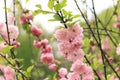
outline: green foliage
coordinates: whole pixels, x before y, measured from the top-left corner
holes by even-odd
[[[10,52],[10,50],[15,46],[10,46],[8,45],[7,47],[3,48],[1,52],[4,54],[6,54]]]

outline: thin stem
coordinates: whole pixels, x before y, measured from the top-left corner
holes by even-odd
[[[7,16],[7,11],[6,0],[4,0],[5,10],[5,20],[7,31],[8,36],[7,34],[8,38],[8,43],[10,46],[10,38],[8,26],[8,22],[7,19],[8,21]]]
[[[98,37],[99,41],[99,46],[101,49],[101,39],[99,31],[97,19],[97,15],[95,10],[94,1],[92,0],[93,11],[95,19],[95,24],[97,28]],[[103,55],[101,53],[102,59],[102,60],[104,67],[104,72],[105,80],[107,80],[107,79],[106,66]]]

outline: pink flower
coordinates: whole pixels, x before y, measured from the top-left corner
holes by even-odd
[[[109,62],[113,62],[114,58],[113,57],[109,57],[108,60]]]
[[[63,41],[67,39],[67,29],[61,28],[63,29],[60,29],[56,30],[55,35],[55,36],[57,40]]]
[[[13,69],[8,66],[4,69],[4,75],[6,80],[14,80],[14,77],[15,73],[14,69]]]
[[[9,33],[9,37],[11,40],[12,41],[18,37],[19,33],[18,27],[17,27],[13,25],[9,25],[8,27]],[[1,33],[4,38],[4,39],[8,41],[8,35],[6,27],[4,27]]]
[[[13,41],[12,45],[15,47],[19,47],[20,46],[20,42],[16,41]]]
[[[4,76],[0,76],[0,80],[5,80]]]
[[[40,42],[40,41],[35,40],[34,39],[33,44],[35,48],[40,48],[42,46]]]
[[[42,34],[42,30],[36,26],[34,25],[32,25],[30,29],[31,33],[35,36],[36,36],[40,37]]]
[[[67,57],[67,58],[69,61],[73,61],[73,62],[79,59],[80,60],[82,60],[84,57],[84,53],[82,49],[77,49],[79,50],[74,50],[74,51],[69,53]]]
[[[85,72],[86,68],[86,64],[84,63],[80,60],[77,60],[72,64],[71,71],[77,72],[75,73],[81,74]]]
[[[120,22],[118,22],[114,24],[115,29],[116,28],[120,28]]]
[[[8,17],[8,24],[12,24],[13,23],[15,19],[13,14],[9,14]]]
[[[48,43],[48,40],[46,39],[40,41],[41,46],[45,47]]]
[[[80,75],[78,73],[74,72],[70,73],[67,75],[68,80],[81,80],[80,77]]]
[[[117,56],[118,55],[120,55],[120,47],[119,45],[116,49]]]
[[[73,25],[68,27],[69,36],[72,38],[76,37],[77,36],[81,36],[83,39],[82,31],[83,33],[83,28],[81,27],[77,24]]]
[[[58,74],[61,78],[66,76],[67,74],[67,69],[65,68],[61,68],[58,70]]]
[[[110,51],[111,49],[110,42],[108,38],[105,38],[102,45],[102,49],[105,51]]]
[[[67,79],[63,77],[58,80],[67,80]]]
[[[5,23],[4,22],[0,22],[0,33],[2,33],[4,26],[5,28]]]
[[[120,67],[118,67],[114,70],[116,70],[116,72],[120,72]]]
[[[26,15],[24,13],[20,18],[20,24],[22,25],[26,23]]]
[[[2,43],[0,43],[0,51],[1,51],[6,47],[7,47],[6,43],[4,42]]]
[[[41,53],[45,53],[43,54],[48,53],[52,53],[52,49],[51,45],[47,45],[42,47],[44,48],[41,50]]]
[[[52,53],[48,53],[44,54],[41,54],[40,61],[41,59],[41,62],[48,64],[55,62],[54,61],[54,57]]]
[[[83,77],[83,80],[94,80],[94,77],[90,75],[87,75]]]
[[[110,79],[111,80],[119,80],[119,79],[114,77],[113,75]]]
[[[54,64],[50,64],[48,68],[51,70],[55,71],[56,69],[56,64],[52,63]]]

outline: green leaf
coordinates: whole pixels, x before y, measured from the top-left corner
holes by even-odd
[[[11,12],[13,11],[9,8],[6,8],[7,12]],[[2,8],[5,9],[5,7]]]
[[[28,1],[30,0],[26,0],[26,3],[30,2]]]
[[[34,67],[34,65],[33,65],[28,67],[26,72],[24,73],[29,77],[32,75],[30,74],[32,70]]]
[[[56,19],[58,21],[62,20],[61,19],[59,16],[59,15],[56,14],[53,16],[55,20]]]
[[[56,19],[50,19],[47,21],[52,22],[56,21]]]
[[[11,50],[9,49],[11,49],[15,46],[9,46],[5,47],[2,51],[2,53],[6,54],[7,53]]]
[[[77,15],[75,15],[71,18],[75,19],[73,18],[79,18],[80,16],[78,13]]]
[[[49,8],[52,9],[53,9],[54,5],[54,0],[49,0],[48,5]]]
[[[40,9],[42,9],[41,5],[39,4],[37,4],[36,7]]]
[[[66,5],[67,1],[68,0],[62,0],[62,2],[60,4],[61,8],[65,7],[67,4]]]
[[[41,9],[37,9],[39,10],[35,10],[32,14],[34,16],[35,16],[41,13]]]

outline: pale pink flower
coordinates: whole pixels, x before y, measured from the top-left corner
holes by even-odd
[[[8,66],[4,69],[4,76],[6,80],[14,80],[15,70],[11,68]]]
[[[71,71],[73,71],[79,74],[81,74],[85,72],[86,68],[86,64],[82,62],[82,61],[78,59],[79,60],[77,60],[72,64]]]
[[[77,36],[79,36],[83,37],[82,32],[83,32],[83,28],[81,27],[77,24],[73,25],[68,27],[69,37],[70,35],[72,39],[73,38]]]
[[[31,14],[26,14],[26,19],[29,20],[33,20],[33,15]]]
[[[8,17],[8,24],[12,24],[13,23],[15,19],[13,14],[9,14]]]
[[[54,57],[52,53],[48,53],[44,54],[41,54],[40,61],[41,59],[41,62],[48,64],[55,62],[54,61]]]
[[[116,49],[117,56],[118,55],[120,55],[120,47],[119,45]]]
[[[68,80],[81,80],[80,77],[80,75],[78,73],[74,72],[70,73],[67,75]]]
[[[9,37],[11,40],[12,42],[12,40],[17,38],[19,34],[19,32],[18,27],[17,27],[13,25],[9,25],[8,27],[9,33]],[[8,41],[8,35],[6,27],[5,26],[1,33],[4,38],[4,39]]]
[[[79,60],[83,60],[84,56],[84,53],[82,49],[77,49],[79,50],[74,50],[74,51],[69,53],[67,57],[67,58],[69,61],[73,61],[73,62],[79,59]]]
[[[61,78],[66,76],[67,74],[67,69],[65,68],[61,68],[58,70],[58,74]]]
[[[83,77],[83,80],[95,80],[93,76],[89,75],[87,75]]]
[[[4,76],[0,76],[0,80],[5,80]]]
[[[53,63],[54,64],[50,64],[48,67],[49,69],[55,71],[57,69],[57,65]]]
[[[63,77],[58,80],[68,80],[64,77]]]
[[[4,26],[5,28],[5,23],[4,22],[0,22],[0,34],[2,33]]]
[[[120,67],[118,67],[114,70],[116,70],[116,72],[120,72]]]
[[[0,51],[1,51],[6,47],[7,47],[6,43],[4,42],[2,43],[0,43]]]
[[[61,28],[63,29],[60,29],[56,30],[55,35],[56,39],[62,41],[67,40],[67,29]]]
[[[107,38],[105,38],[102,45],[102,49],[105,51],[111,51],[110,40]]]
[[[35,36],[36,36],[40,37],[42,34],[42,30],[36,26],[34,25],[33,24],[30,28],[31,33]]]

